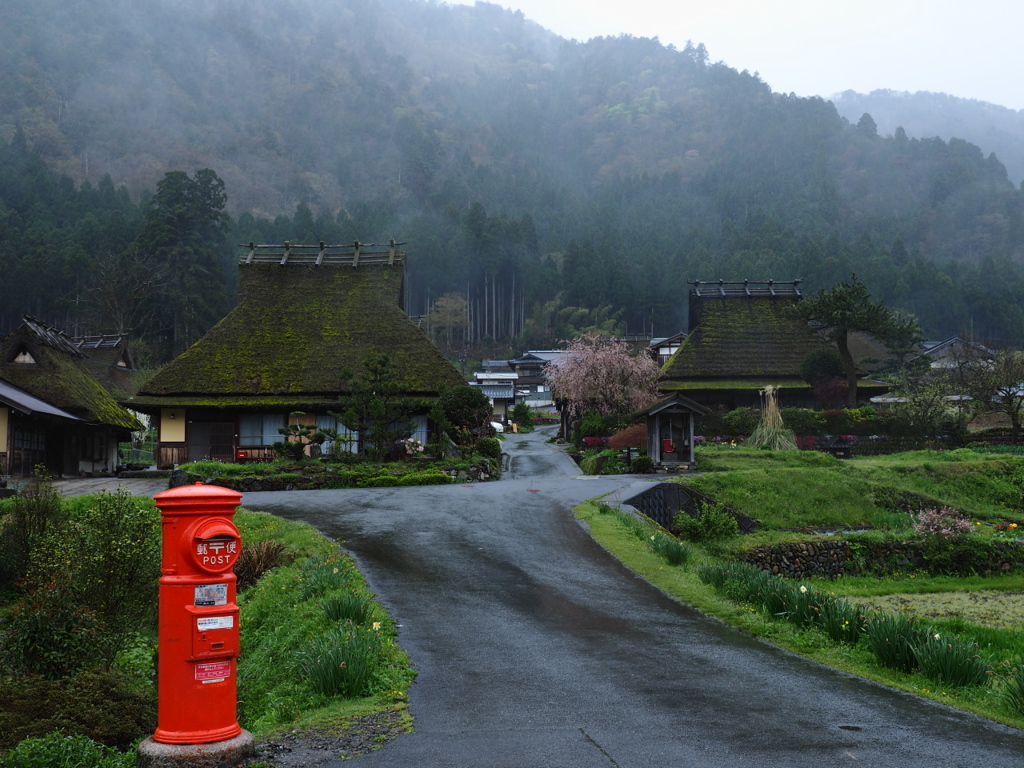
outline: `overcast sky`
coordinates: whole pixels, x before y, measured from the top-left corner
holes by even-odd
[[[658,38],[681,49],[688,40],[705,44],[712,61],[721,61],[738,70],[756,71],[774,91],[827,97],[848,89],[864,93],[877,89],[938,92],[990,102],[1017,110],[1024,109],[1024,0],[747,0],[491,0],[503,6],[522,10],[525,16],[564,37],[583,41],[595,36],[625,34]]]

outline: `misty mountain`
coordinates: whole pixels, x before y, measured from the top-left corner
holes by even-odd
[[[1024,111],[1017,111],[982,101],[955,97],[943,93],[921,92],[912,93],[887,90],[876,90],[868,94],[846,91],[831,98],[839,114],[851,122],[857,122],[864,113],[869,113],[876,123],[880,133],[892,136],[900,126],[909,136],[919,138],[939,137],[945,140],[959,138],[976,145],[986,154],[994,153],[1006,167],[1011,180],[1019,185],[1024,181]]]
[[[919,138],[883,128],[870,116],[845,119],[829,101],[776,94],[756,76],[711,61],[701,44],[679,49],[630,36],[567,42],[514,12],[483,2],[471,7],[417,0],[4,0],[0,13],[0,99],[0,266],[7,278],[0,288],[0,318],[7,324],[27,307],[45,319],[103,330],[113,321],[91,297],[101,292],[89,264],[131,262],[143,277],[158,274],[170,258],[190,269],[170,294],[192,320],[149,318],[132,326],[140,335],[185,343],[231,298],[230,268],[219,274],[211,239],[200,226],[170,237],[175,199],[192,200],[191,187],[202,186],[232,217],[188,203],[192,221],[215,221],[217,242],[372,242],[394,237],[409,242],[409,312],[426,315],[439,297],[458,292],[471,306],[470,339],[548,345],[584,327],[668,335],[685,327],[686,279],[803,279],[810,292],[857,273],[880,299],[918,316],[931,337],[960,333],[996,341],[1024,340],[1024,319],[1016,300],[1023,288],[1024,216],[1020,191],[997,156],[962,138]],[[195,308],[187,303],[200,279],[218,281]]]

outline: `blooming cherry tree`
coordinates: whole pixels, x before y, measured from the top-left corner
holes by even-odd
[[[591,412],[603,415],[625,415],[639,410],[658,398],[657,385],[659,370],[654,361],[646,355],[632,355],[623,341],[594,334],[586,334],[572,339],[567,348],[567,354],[546,366],[546,374],[559,409],[571,421],[581,418],[584,413]]]

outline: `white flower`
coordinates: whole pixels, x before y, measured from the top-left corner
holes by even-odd
[[[803,585],[801,585],[800,588],[800,592],[802,593],[806,593],[807,591],[807,587]]]
[[[940,639],[941,636],[940,633],[935,633],[933,636],[934,639]]]

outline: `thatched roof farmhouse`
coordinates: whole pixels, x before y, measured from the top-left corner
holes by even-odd
[[[131,401],[132,406],[159,416],[159,465],[171,465],[209,457],[222,461],[270,459],[272,443],[282,440],[278,428],[295,421],[338,427],[329,410],[339,410],[339,397],[345,393],[342,372],[359,372],[368,353],[388,353],[411,398],[422,398],[425,406],[417,424],[425,437],[427,407],[443,386],[466,385],[462,376],[403,311],[404,253],[394,246],[286,246],[255,246],[240,260],[238,305],[191,348],[158,372]]]

